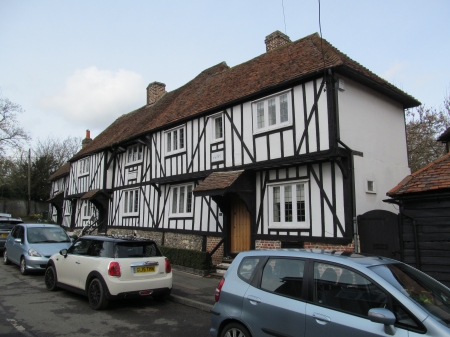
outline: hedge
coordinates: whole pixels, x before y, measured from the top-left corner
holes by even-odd
[[[200,270],[210,270],[212,266],[212,260],[210,254],[206,252],[197,251],[185,249],[168,247],[163,246],[159,246],[160,249],[163,255],[169,259],[171,264],[176,265],[187,267]]]

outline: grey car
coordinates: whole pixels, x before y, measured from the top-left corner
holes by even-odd
[[[427,336],[441,337],[450,336],[450,289],[423,273],[403,263],[388,258],[345,252],[295,249],[297,250],[278,250],[250,251],[238,254],[217,287],[215,298],[216,302],[211,312],[211,324],[210,335],[214,337],[287,336],[312,337],[322,336],[351,337],[394,336],[398,337]]]
[[[14,218],[9,214],[4,213],[0,213],[0,249],[3,249],[6,242],[6,240],[9,234],[14,226],[19,223],[23,223],[22,219],[18,218]]]
[[[4,264],[14,263],[20,266],[20,270],[22,274],[26,274],[30,271],[45,271],[47,263],[51,255],[58,252],[62,249],[68,249],[71,245],[71,240],[62,227],[57,225],[45,224],[18,224],[13,228],[6,241],[3,256]]]

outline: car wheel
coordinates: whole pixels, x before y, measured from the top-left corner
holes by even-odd
[[[106,297],[106,293],[104,287],[102,283],[99,279],[95,278],[90,282],[88,289],[88,294],[89,304],[93,310],[99,310],[103,309],[107,307],[109,302],[107,298]]]
[[[22,257],[20,261],[20,271],[22,275],[26,275],[28,273],[27,270],[26,261],[24,257]]]
[[[51,291],[53,291],[57,290],[57,277],[55,268],[52,266],[50,266],[46,269],[45,274],[45,284],[47,289]]]
[[[222,331],[221,335],[219,336],[224,337],[251,337],[250,333],[246,327],[239,323],[234,322],[226,325]]]
[[[5,265],[9,265],[11,263],[9,259],[8,258],[7,251],[5,247],[3,254],[3,261]]]

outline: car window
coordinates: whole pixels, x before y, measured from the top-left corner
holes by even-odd
[[[23,226],[18,226],[16,233],[15,239],[16,238],[20,238],[24,243],[24,230]]]
[[[87,255],[89,247],[92,241],[91,240],[79,239],[74,244],[69,250],[70,255],[71,254],[78,255]]]
[[[93,240],[95,241],[92,241],[87,250],[86,255],[96,257],[108,257],[107,250],[108,246],[107,242],[103,241]]]
[[[117,258],[145,257],[150,257],[163,256],[159,250],[154,242],[144,241],[137,241],[135,242],[120,242],[115,244],[114,251],[114,257]]]
[[[70,240],[63,228],[57,227],[30,227],[27,231],[27,239],[29,243],[51,243],[70,242]]]
[[[21,226],[16,226],[12,229],[11,234],[11,235],[13,238],[17,238],[17,235],[19,231],[19,227]]]
[[[246,282],[250,282],[251,279],[261,258],[259,257],[245,257],[241,262],[238,269],[238,276],[243,280]]]
[[[305,261],[297,259],[270,258],[264,267],[261,282],[261,288],[275,293],[301,299],[303,280],[303,276]]]
[[[387,294],[365,277],[355,272],[340,266],[315,262],[314,268],[314,303],[338,310],[361,316],[367,317],[369,310],[373,308],[382,308],[386,307],[388,298]]]

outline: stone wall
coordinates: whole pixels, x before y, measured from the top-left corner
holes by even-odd
[[[216,265],[221,263],[223,259],[224,255],[224,245],[222,244],[215,252],[212,256],[212,261],[213,265]],[[222,239],[221,237],[207,237],[206,250],[207,252],[211,252],[217,245]]]
[[[28,200],[8,199],[0,199],[0,213],[6,213],[10,214],[14,217],[27,217],[27,212]],[[45,202],[40,202],[30,201],[30,214],[41,214],[49,211],[49,204]]]

